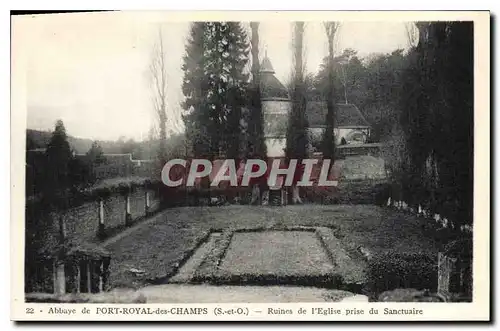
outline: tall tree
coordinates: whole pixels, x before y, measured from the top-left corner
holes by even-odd
[[[92,164],[101,164],[105,162],[105,158],[103,154],[103,151],[101,146],[97,141],[93,141],[91,147],[86,154],[88,161]]]
[[[41,254],[53,249],[58,249],[59,253],[64,253],[63,239],[55,230],[59,222],[59,229],[63,228],[62,225],[63,218],[56,220],[52,217],[51,212],[55,209],[68,207],[68,189],[73,185],[70,170],[71,168],[72,154],[63,122],[59,119],[56,123],[46,150],[46,163],[44,183],[40,201],[27,205],[26,213],[31,213],[31,217],[26,217],[25,232],[26,243],[25,250],[25,274],[28,287],[37,284],[31,283],[34,277],[39,276],[39,272],[34,268],[40,260]]]
[[[333,166],[335,155],[335,140],[334,133],[337,98],[334,83],[334,51],[335,39],[341,23],[335,22],[325,22],[324,26],[326,33],[328,44],[328,83],[326,99],[327,101],[326,129],[324,134],[323,147],[323,155],[324,159],[330,159],[331,161],[330,166]]]
[[[248,116],[248,136],[247,157],[252,158],[267,159],[267,148],[265,143],[264,130],[264,122],[261,98],[260,79],[259,41],[259,22],[250,22],[251,32],[251,45],[252,67],[251,66],[252,79],[250,87],[249,99],[250,112]],[[254,184],[252,190],[251,204],[262,202],[262,194],[267,188],[267,184],[264,177]]]
[[[388,54],[380,54],[373,57],[366,65],[365,78],[363,83],[364,95],[358,105],[364,116],[373,125],[372,134],[375,139],[384,139],[390,135],[393,128],[397,123],[401,108],[399,102],[402,87],[404,82],[402,74],[408,65],[410,55],[405,55],[402,49],[398,49]]]
[[[122,142],[121,147],[121,153],[126,154],[135,154],[137,153],[139,148],[138,144],[133,138],[129,138],[128,140]]]
[[[305,72],[303,56],[303,39],[305,26],[303,22],[294,22],[293,47],[293,62],[294,66],[292,78],[292,107],[288,122],[287,133],[287,137],[286,156],[287,160],[293,159],[297,159],[297,164],[301,165],[303,159],[307,157],[308,140],[307,127],[307,121],[305,113],[306,107],[306,100],[307,88],[305,78]],[[300,203],[301,201],[298,188],[294,182],[292,189],[292,203]],[[296,178],[298,177],[300,171],[297,171]]]
[[[400,110],[399,100],[403,81],[402,75],[409,63],[412,53],[405,54],[403,50],[399,49],[387,54],[373,54],[369,56],[362,62],[354,50],[346,49],[341,54],[334,57],[333,65],[335,74],[333,78],[334,90],[339,92],[335,95],[339,103],[347,100],[358,107],[372,127],[371,138],[377,140],[384,140],[391,136],[392,130],[398,121]],[[315,81],[315,88],[310,95],[310,98],[324,100],[328,95],[330,85],[328,56],[323,59]]]
[[[334,57],[333,65],[335,74],[333,78],[333,83],[336,91],[344,91],[343,102],[352,103],[359,106],[360,102],[363,98],[365,93],[363,84],[364,84],[367,77],[366,69],[358,56],[356,51],[352,49],[346,49],[339,55]],[[329,84],[329,56],[326,56],[323,60],[314,81],[315,88],[310,98],[323,100],[328,94],[330,85]]]
[[[149,69],[152,78],[153,92],[153,103],[155,114],[157,117],[159,129],[159,151],[158,151],[160,162],[162,163],[166,162],[166,140],[167,134],[166,130],[167,116],[166,110],[167,104],[167,73],[165,59],[166,54],[164,48],[161,27],[158,32],[158,39],[153,49],[153,53]]]
[[[252,33],[251,38],[251,44],[252,66],[251,70],[252,74],[252,82],[250,90],[250,103],[249,126],[249,140],[250,144],[249,149],[252,157],[265,158],[267,154],[263,126],[263,116],[260,89],[260,73],[259,50],[259,22],[251,22],[250,25]]]
[[[404,74],[404,87],[401,94],[401,123],[408,155],[407,178],[403,184],[404,194],[408,197],[414,198],[416,203],[427,202],[429,208],[453,220],[458,225],[472,221],[473,202],[473,113],[473,25],[469,22],[418,22],[420,39],[418,46],[410,52],[410,65]]]
[[[417,25],[413,22],[408,22],[406,23],[405,24],[405,29],[407,41],[407,46],[410,50],[411,49],[417,46],[419,38],[418,30]]]
[[[193,141],[195,156],[204,155],[210,157],[218,157],[221,153],[234,158],[239,157],[241,128],[240,129],[241,110],[245,102],[245,93],[248,75],[243,71],[248,61],[248,44],[246,35],[239,22],[205,22],[201,23],[194,23],[191,28],[191,35],[187,45],[183,68],[184,74],[183,92],[186,98],[183,108],[189,112],[184,118],[188,134]]]
[[[205,36],[206,22],[194,22],[191,24],[190,35],[186,47],[186,53],[183,58],[183,62],[182,69],[184,73],[182,89],[185,99],[182,105],[186,112],[183,116],[183,120],[186,128],[186,135],[193,147],[192,152],[194,157],[207,157],[210,153],[210,139],[209,135],[210,115],[210,111],[207,106],[205,98],[209,88],[208,77],[205,68],[205,49],[207,48],[206,41],[209,38]]]
[[[224,117],[226,121],[225,128],[225,136],[223,139],[225,142],[224,150],[227,157],[238,160],[243,157],[242,134],[242,127],[241,123],[243,106],[247,104],[247,94],[249,79],[249,75],[244,72],[249,60],[249,45],[247,35],[240,23],[234,22],[228,22],[226,28],[222,27],[221,31],[223,35],[221,39],[221,54],[224,61],[222,68],[226,75],[227,83],[225,100],[226,106]]]
[[[58,120],[56,124],[46,151],[47,161],[46,182],[44,194],[51,198],[64,193],[65,190],[69,188],[71,184],[69,178],[70,178],[69,167],[72,157],[72,153],[68,141],[65,127],[62,120]]]

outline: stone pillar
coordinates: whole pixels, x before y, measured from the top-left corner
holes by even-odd
[[[89,258],[87,261],[86,259],[86,264],[87,282],[86,287],[87,293],[92,293],[92,262]]]
[[[266,206],[270,204],[270,189],[266,190],[262,193],[261,194],[261,205]]]
[[[150,209],[150,193],[147,189],[145,192],[145,216],[149,216],[151,212]]]
[[[282,188],[281,191],[281,205],[283,206],[287,205],[287,192],[286,188]]]
[[[258,184],[254,184],[252,187],[251,195],[251,199],[250,204],[253,205],[259,205],[262,203],[261,199],[261,195],[260,188]]]
[[[53,293],[57,293],[57,262],[56,264],[57,259],[55,258],[54,258],[50,261],[52,265],[51,267],[52,277],[52,291]]]
[[[456,279],[457,257],[447,257],[444,253],[438,252],[438,287],[437,289],[438,293],[446,297],[447,297],[452,293],[457,292],[456,288],[457,286],[455,277]]]
[[[107,291],[109,287],[109,275],[110,257],[103,257],[102,260],[102,268],[103,274],[102,272],[103,287],[103,291]]]
[[[56,294],[61,295],[66,293],[66,285],[65,270],[65,266],[63,262],[61,261],[54,261],[54,294]]]
[[[438,253],[438,293],[446,297],[446,296],[451,294],[458,295],[467,300],[472,300],[472,250],[472,238],[464,238],[450,243],[446,246],[444,252]]]
[[[269,192],[268,205],[277,206],[281,205],[281,191],[279,188],[278,190],[270,188],[268,192]]]
[[[100,238],[104,238],[105,236],[105,231],[104,212],[104,201],[101,199],[99,202],[99,208],[98,212],[99,216],[98,215],[99,220],[98,225],[98,237]]]
[[[292,200],[293,204],[302,204],[302,200],[301,200],[299,187],[297,185],[293,185],[292,188]]]
[[[62,294],[66,293],[66,288],[65,267],[64,263],[65,253],[65,225],[63,215],[59,215],[59,251],[54,258],[53,267],[54,291],[55,294]]]
[[[78,263],[75,263],[76,265],[75,285],[75,290],[76,293],[80,293],[81,279],[81,272],[80,263],[78,260]]]
[[[99,292],[103,292],[104,288],[103,271],[103,261],[101,260],[99,260],[97,261],[98,265],[98,290]]]
[[[126,199],[125,203],[126,205],[125,218],[125,223],[127,226],[130,225],[132,219],[130,209],[130,195],[128,192],[125,198]]]

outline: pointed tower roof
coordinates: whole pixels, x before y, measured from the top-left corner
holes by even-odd
[[[267,53],[267,49],[265,52],[264,60],[263,58],[260,68],[260,72],[263,73],[267,73],[274,74],[275,72],[270,60],[268,57]]]
[[[283,84],[274,76],[275,72],[270,60],[268,56],[266,50],[265,56],[261,64],[260,69],[260,77],[261,97],[264,99],[278,99],[282,100],[285,99],[289,99],[288,91]]]

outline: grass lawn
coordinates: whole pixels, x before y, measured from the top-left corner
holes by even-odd
[[[220,266],[221,271],[236,274],[271,274],[277,270],[280,274],[287,275],[293,275],[322,274],[331,272],[334,266],[329,260],[326,252],[313,232],[307,231],[268,231],[264,232],[251,232],[235,233]]]
[[[161,278],[175,270],[176,264],[197,242],[209,229],[217,229],[225,231],[238,228],[282,226],[317,226],[334,228],[335,235],[340,241],[346,251],[355,259],[361,259],[357,247],[362,246],[374,255],[388,251],[437,254],[439,244],[430,235],[431,231],[426,231],[430,221],[396,211],[372,205],[318,205],[309,204],[305,205],[278,207],[238,205],[219,207],[181,207],[166,210],[152,221],[147,221],[117,240],[110,241],[105,248],[112,253],[111,273],[110,278],[112,286],[131,287],[135,276],[129,273],[130,267],[146,271],[143,279],[154,279]]]

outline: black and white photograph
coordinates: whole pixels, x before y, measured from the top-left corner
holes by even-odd
[[[306,319],[338,314],[348,318],[369,317],[370,303],[387,303],[377,313],[384,319],[418,318],[420,303],[437,303],[426,310],[450,309],[457,303],[479,304],[489,312],[489,187],[478,187],[477,174],[489,185],[489,71],[485,76],[483,64],[489,70],[489,37],[482,39],[484,50],[478,49],[478,29],[489,30],[489,12],[464,12],[460,15],[390,14],[324,13],[318,17],[281,12],[204,14],[192,13],[115,11],[11,15],[13,119],[12,148],[20,157],[15,161],[16,185],[13,223],[20,235],[14,254],[19,257],[20,302],[24,303],[22,314],[39,314],[39,303],[65,305],[44,307],[43,314],[63,314],[74,304],[88,304],[93,314],[108,315],[106,304],[196,304],[155,316],[207,314],[205,304],[233,304],[235,311],[209,307],[208,314],[252,316],[283,320],[297,311],[274,304],[315,303],[332,305],[308,308]],[[267,304],[257,310],[238,304]],[[477,161],[481,149],[485,162]]]

